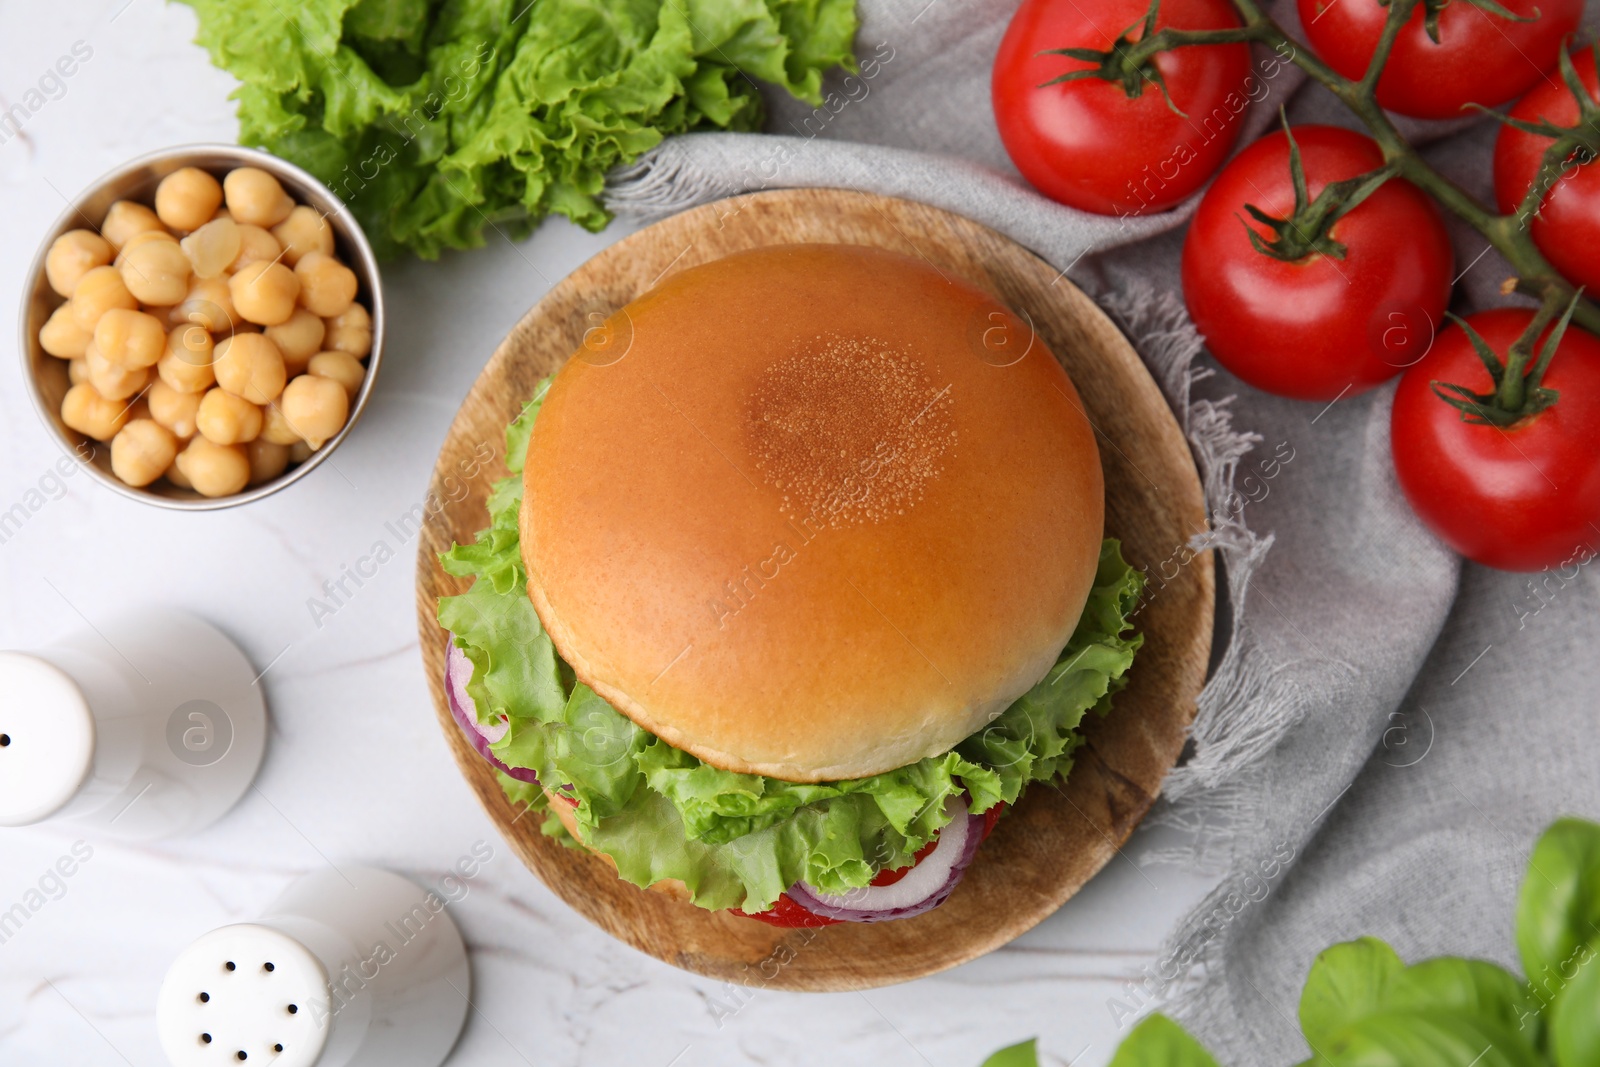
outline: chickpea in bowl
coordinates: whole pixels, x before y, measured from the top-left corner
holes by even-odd
[[[377,266],[363,233],[345,208],[310,175],[263,152],[230,146],[196,146],[145,156],[101,180],[62,216],[36,259],[21,318],[23,359],[42,418],[102,482],[125,495],[174,509],[216,508],[258,499],[306,475],[344,439],[369,397],[381,352],[383,309]]]

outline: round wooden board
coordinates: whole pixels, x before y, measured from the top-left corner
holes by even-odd
[[[951,968],[1003,945],[1053,913],[1111,859],[1153,802],[1185,742],[1209,660],[1214,604],[1214,573],[1209,552],[1178,566],[1180,547],[1206,527],[1202,489],[1187,443],[1154,381],[1124,337],[1090,300],[1043,261],[1007,238],[961,217],[916,203],[839,190],[780,190],[733,198],[679,214],[625,238],[581,266],[528,312],[496,350],[453,422],[434,471],[418,563],[418,619],[425,666],[438,717],[459,766],[514,851],[567,903],[612,935],[654,957],[702,975],[743,984],[794,990],[855,990],[896,983]],[[503,476],[503,430],[539,382],[579,346],[583,332],[673,272],[756,246],[805,242],[866,244],[914,255],[978,285],[1027,318],[1071,374],[1097,432],[1106,478],[1106,526],[1135,566],[1175,574],[1150,595],[1135,620],[1146,641],[1108,718],[1090,717],[1075,766],[1064,786],[1035,784],[1003,819],[950,900],[916,919],[787,931],[729,914],[708,912],[664,893],[643,891],[619,879],[606,861],[540,835],[538,818],[527,818],[503,796],[493,771],[466,742],[451,719],[442,684],[445,634],[435,619],[436,598],[461,592],[467,584],[442,572],[436,555],[487,525],[485,499],[492,480]],[[497,457],[469,480],[458,474],[487,444]]]

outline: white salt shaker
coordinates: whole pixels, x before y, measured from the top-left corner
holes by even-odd
[[[169,968],[158,996],[156,1015],[160,1042],[173,1067],[219,1067],[257,1061],[279,1067],[439,1067],[453,1047],[464,1023],[470,997],[470,970],[464,943],[442,897],[390,872],[374,868],[350,867],[313,873],[295,882],[257,922],[222,927],[197,939]]]
[[[141,841],[195,832],[226,814],[249,787],[263,758],[266,727],[265,706],[253,667],[239,648],[215,627],[181,611],[153,609],[126,614],[32,652],[0,652],[0,827],[62,821],[108,836]]]

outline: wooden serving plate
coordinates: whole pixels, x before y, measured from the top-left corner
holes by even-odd
[[[963,217],[917,203],[839,190],[781,190],[733,198],[683,213],[629,236],[582,265],[528,312],[495,351],[450,428],[433,475],[418,560],[418,619],[425,667],[440,724],[462,772],[513,849],[567,903],[610,934],[659,959],[712,978],[784,990],[859,990],[904,981],[953,967],[1005,944],[1047,917],[1106,865],[1149,808],[1183,747],[1206,671],[1213,623],[1214,573],[1209,552],[1186,560],[1180,548],[1206,525],[1202,490],[1188,445],[1158,388],[1125,338],[1085,295],[1024,247]],[[916,255],[985,289],[1030,321],[1073,378],[1097,432],[1106,478],[1106,526],[1134,565],[1169,576],[1136,616],[1145,641],[1111,715],[1087,722],[1087,739],[1065,786],[1035,783],[999,824],[949,901],[913,920],[785,931],[730,914],[708,912],[662,892],[645,892],[619,879],[605,859],[558,844],[503,796],[492,768],[475,753],[452,721],[442,684],[445,634],[434,618],[437,597],[462,592],[467,584],[442,572],[436,555],[487,525],[485,498],[492,480],[502,476],[503,430],[536,386],[577,348],[585,331],[671,273],[751,247],[800,242],[862,243]],[[460,478],[487,442],[497,457],[470,479]]]

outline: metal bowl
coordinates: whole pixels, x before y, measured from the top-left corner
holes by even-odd
[[[199,511],[219,509],[261,500],[306,476],[336,449],[356,425],[375,385],[382,352],[385,316],[379,269],[369,243],[355,218],[327,187],[305,171],[266,152],[234,145],[200,144],[173,147],[139,157],[100,178],[76,198],[46,234],[30,266],[19,319],[21,357],[35,407],[62,447],[107,488],[132,499],[169,509]],[[39,329],[64,299],[49,287],[44,268],[47,251],[58,236],[72,229],[87,228],[97,231],[112,202],[126,199],[152,205],[156,187],[163,177],[185,166],[201,168],[219,179],[239,166],[253,166],[273,174],[297,203],[309,205],[327,218],[334,230],[337,255],[356,273],[359,285],[356,300],[368,306],[372,321],[372,349],[366,360],[366,374],[344,427],[302,463],[277,478],[226,497],[207,498],[161,479],[146,488],[129,487],[111,472],[109,445],[95,442],[64,425],[59,412],[68,386],[67,361],[48,355],[38,342]]]

